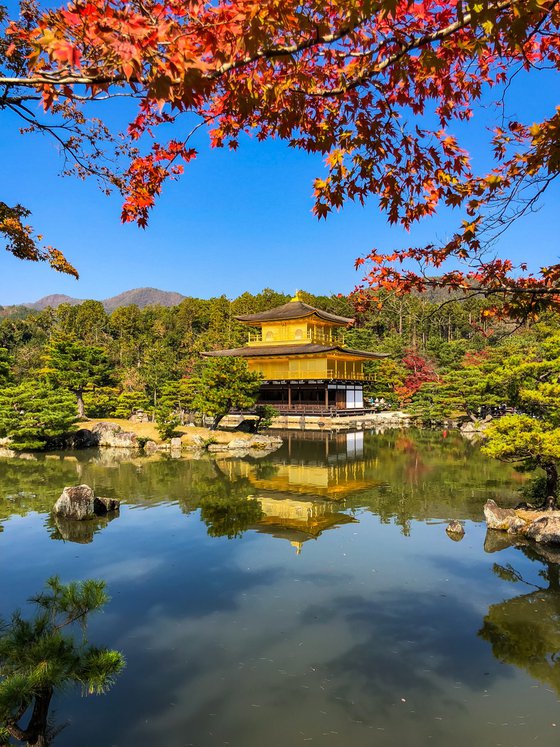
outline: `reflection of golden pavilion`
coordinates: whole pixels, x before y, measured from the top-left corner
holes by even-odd
[[[373,457],[368,459],[363,459],[363,432],[352,433],[321,434],[314,443],[312,434],[295,434],[287,433],[284,438],[287,455],[277,461],[274,454],[266,464],[235,460],[220,462],[220,467],[230,479],[242,477],[247,479],[256,490],[292,495],[315,496],[332,500],[340,500],[351,494],[371,487],[380,483],[372,483],[370,475],[377,464],[377,459]],[[301,441],[306,440],[310,451],[308,458],[304,459],[291,456],[293,444],[297,443],[299,447],[293,449],[294,454],[301,454]]]
[[[323,434],[307,432],[296,433],[288,432],[282,435],[284,442],[282,449],[265,460],[249,460],[231,459],[217,460],[216,465],[232,481],[244,479],[256,490],[250,497],[259,501],[264,516],[253,527],[256,531],[265,532],[279,538],[288,539],[299,553],[304,542],[311,539],[316,539],[326,530],[357,521],[353,517],[341,511],[340,502],[348,495],[373,486],[370,475],[377,465],[377,457],[363,459],[363,432]]]
[[[272,405],[281,413],[322,414],[351,414],[364,409],[363,394],[363,381],[368,378],[363,369],[364,361],[383,358],[389,355],[346,348],[338,332],[339,328],[349,326],[354,320],[317,309],[304,303],[297,294],[289,303],[261,313],[237,316],[237,320],[259,330],[249,334],[248,344],[242,348],[204,352],[203,356],[242,357],[246,359],[250,370],[260,373],[263,378],[259,402]]]
[[[299,555],[304,542],[310,539],[317,539],[323,531],[356,521],[353,517],[338,511],[336,504],[323,500],[300,500],[279,493],[269,494],[263,493],[250,497],[259,501],[263,516],[253,528],[260,532],[265,532],[279,538],[288,539]]]

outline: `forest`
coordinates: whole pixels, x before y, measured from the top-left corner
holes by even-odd
[[[190,377],[199,364],[201,351],[243,346],[247,340],[247,327],[235,320],[236,315],[259,312],[287,302],[291,296],[267,289],[257,294],[244,293],[231,301],[224,296],[209,299],[187,298],[173,307],[151,306],[141,309],[133,305],[118,308],[107,314],[101,302],[89,300],[79,305],[64,304],[36,312],[19,306],[0,309],[0,380],[5,384],[42,383],[56,389],[83,393],[83,414],[92,417],[113,416],[128,417],[134,408],[156,408],[169,384]],[[438,298],[415,295],[398,298],[387,297],[384,304],[356,314],[351,298],[336,295],[317,296],[301,291],[301,297],[308,303],[319,308],[356,319],[352,328],[344,331],[344,344],[358,349],[388,352],[392,355],[387,361],[369,364],[376,380],[371,393],[397,405],[406,405],[421,381],[431,380],[460,362],[469,351],[479,351],[499,344],[507,328],[495,334],[485,313],[487,301],[476,299],[456,301],[442,306]]]
[[[259,312],[287,302],[291,296],[267,289],[257,294],[244,293],[231,301],[224,296],[209,299],[187,298],[175,306],[121,307],[108,314],[100,301],[89,300],[79,305],[66,304],[36,312],[22,307],[0,308],[0,380],[5,384],[42,383],[56,389],[83,393],[83,414],[90,417],[128,417],[134,409],[156,408],[169,385],[190,377],[200,363],[201,351],[239,347],[247,341],[247,327],[235,320],[236,315]],[[443,300],[434,294],[413,294],[403,297],[386,296],[383,302],[356,313],[351,296],[317,296],[301,291],[301,297],[312,306],[356,319],[354,326],[344,332],[344,344],[357,349],[391,353],[387,360],[367,364],[374,379],[367,394],[382,397],[395,406],[423,405],[425,413],[427,400],[455,370],[465,371],[479,361],[533,341],[558,324],[553,314],[537,324],[518,326],[494,319],[488,312],[489,302],[483,299]],[[463,407],[457,402],[455,410],[471,413],[473,407],[502,404],[493,397]],[[433,409],[430,417],[451,416],[451,411]]]

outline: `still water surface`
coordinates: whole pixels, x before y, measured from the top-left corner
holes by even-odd
[[[486,458],[455,434],[395,431],[388,434],[287,434],[283,449],[262,458],[147,459],[108,451],[0,461],[0,616],[7,617],[55,573],[65,580],[95,577],[105,578],[112,599],[104,614],[91,619],[90,639],[124,652],[128,666],[107,696],[83,698],[73,690],[55,697],[52,720],[65,727],[56,738],[55,747],[199,747],[374,746],[557,745],[560,734],[560,616],[559,555],[508,546],[507,541],[486,536],[481,507],[490,496],[503,504],[513,503],[522,478],[509,467]],[[108,523],[56,524],[48,512],[64,486],[86,482],[98,493],[123,499],[120,516]],[[463,520],[467,535],[454,543],[444,532],[449,519]]]

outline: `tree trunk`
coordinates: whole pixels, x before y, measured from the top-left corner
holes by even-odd
[[[36,696],[33,710],[30,721],[25,731],[27,740],[29,747],[48,747],[47,735],[48,719],[48,713],[53,693],[51,687],[40,691]]]
[[[221,421],[225,416],[225,414],[222,414],[215,416],[211,426],[210,425],[210,430],[216,430],[218,426]]]
[[[549,462],[543,465],[546,475],[546,492],[547,496],[546,503],[547,507],[551,510],[555,510],[557,506],[557,498],[558,482],[559,478],[556,464],[552,462]]]
[[[83,398],[83,394],[82,390],[80,390],[76,392],[78,414],[79,418],[84,418],[84,413],[85,411]]]

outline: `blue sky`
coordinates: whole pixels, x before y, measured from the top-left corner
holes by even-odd
[[[147,230],[120,223],[120,202],[118,196],[106,198],[93,183],[57,176],[63,166],[54,143],[46,137],[19,135],[19,123],[13,115],[3,112],[0,121],[0,171],[3,201],[12,204],[19,202],[32,210],[31,224],[44,235],[45,242],[59,247],[80,271],[80,281],[55,273],[47,265],[23,262],[0,250],[0,306],[33,300],[50,293],[63,293],[82,298],[105,298],[135,287],[150,286],[203,298],[223,294],[232,298],[246,290],[256,292],[267,286],[290,293],[300,287],[315,293],[349,292],[362,277],[354,269],[354,260],[374,247],[384,248],[444,239],[456,225],[449,213],[417,225],[409,236],[399,228],[389,227],[373,200],[365,208],[351,204],[321,223],[311,215],[313,178],[322,174],[322,159],[292,150],[278,140],[261,143],[246,138],[237,153],[209,149],[202,137],[200,155],[178,182],[167,185],[154,210]],[[547,194],[541,211],[522,221],[503,237],[497,249],[502,254],[537,267],[558,260],[557,216],[560,209],[560,191],[557,186]],[[541,72],[530,79],[518,77],[508,99],[509,111],[530,122],[548,114],[557,102],[557,77]],[[474,125],[463,126],[461,135],[480,166],[485,162],[485,127],[494,117],[492,109],[484,109]]]

